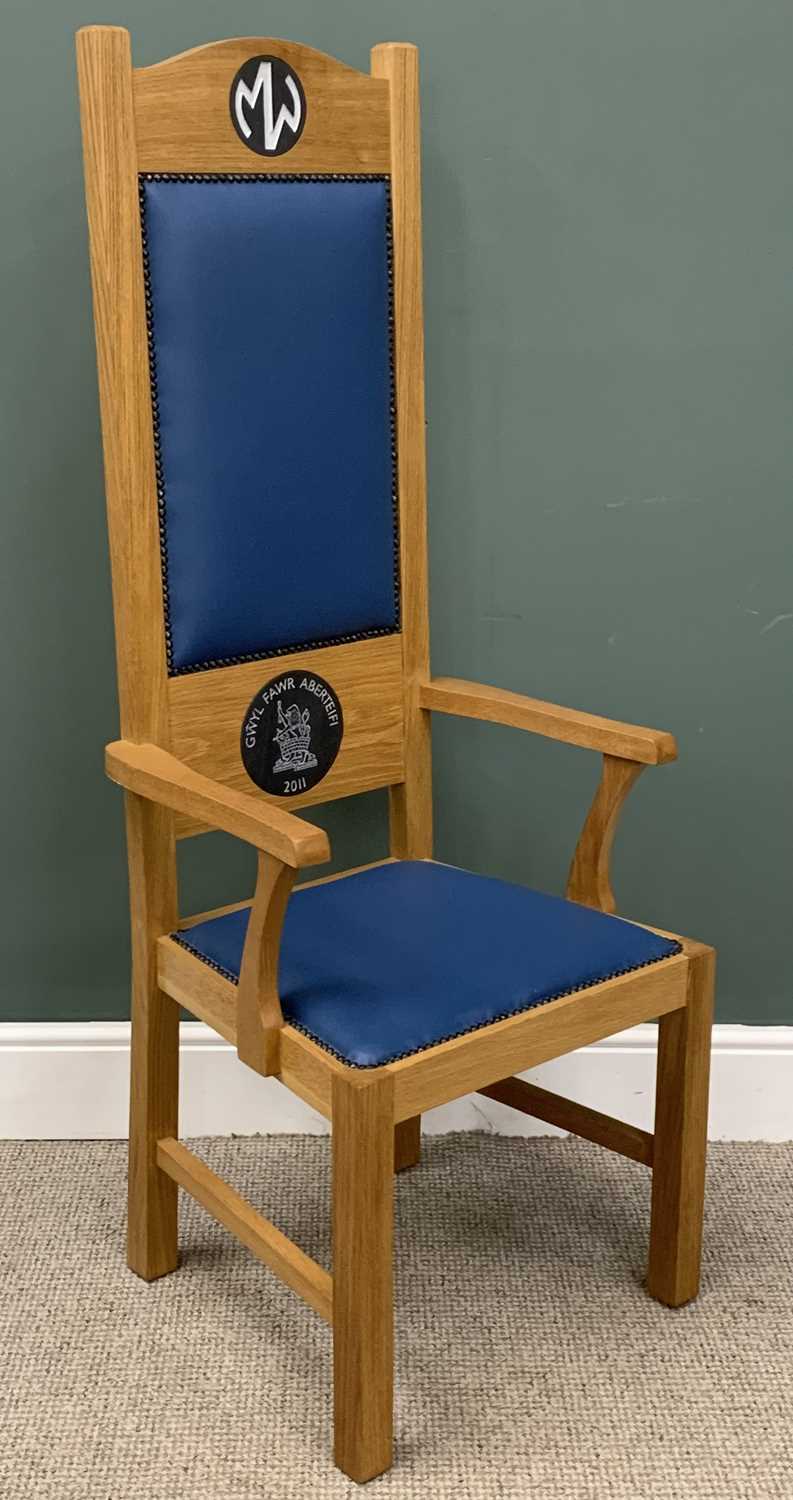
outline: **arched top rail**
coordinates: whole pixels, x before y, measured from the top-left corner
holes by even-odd
[[[338,73],[371,84],[373,80],[370,74],[361,72],[331,55],[304,44],[282,38],[248,36],[224,39],[194,47],[136,70],[136,76],[160,74],[169,69],[201,63],[208,59],[233,60],[238,54],[243,57],[271,54],[287,57],[294,65],[330,69]]]
[[[389,82],[355,70],[338,60],[305,45],[275,38],[243,37],[202,46],[132,72],[138,169],[142,172],[317,173],[380,173],[390,171]],[[271,154],[261,154],[244,134],[263,108],[269,109],[270,138],[279,148]],[[241,81],[244,103],[239,107],[243,133],[234,124],[234,94]],[[262,60],[274,62],[274,72],[258,76]],[[288,122],[279,135],[278,128],[280,115]],[[294,140],[290,122],[299,121]]]

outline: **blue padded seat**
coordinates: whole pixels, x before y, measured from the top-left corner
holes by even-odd
[[[350,1066],[375,1067],[578,990],[679,953],[681,945],[626,921],[559,898],[441,864],[407,861],[385,865],[292,894],[283,929],[279,983],[284,1019]],[[248,920],[248,908],[205,921],[173,935],[180,944],[236,982]]]

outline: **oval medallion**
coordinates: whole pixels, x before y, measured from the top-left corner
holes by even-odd
[[[267,682],[257,693],[246,712],[241,729],[241,755],[247,774],[263,791],[288,798],[309,790],[327,774],[336,759],[343,737],[343,718],[340,702],[330,685],[316,674],[298,671],[283,673]]]
[[[253,151],[263,156],[280,156],[294,147],[302,134],[306,118],[306,100],[301,81],[295,72],[280,58],[268,55],[250,57],[236,73],[231,86],[229,103],[232,123],[241,141]]]

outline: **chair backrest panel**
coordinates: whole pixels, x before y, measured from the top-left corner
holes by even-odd
[[[228,179],[222,176],[142,178],[141,188],[164,584],[169,675],[394,631],[398,625],[398,543],[393,381],[389,186],[387,179],[272,175]]]
[[[159,742],[197,770],[250,791],[243,730],[251,701],[285,672],[321,678],[338,700],[341,735],[327,769],[277,790],[256,775],[261,792],[304,805],[383,786],[391,789],[392,852],[429,853],[429,739],[411,682],[427,668],[417,71],[415,49],[397,43],[374,48],[372,77],[300,45],[258,37],[215,43],[147,68],[133,70],[128,33],[95,26],[77,35],[123,735]],[[305,737],[297,707],[286,698],[286,747],[271,754],[293,764]],[[197,831],[176,817],[177,834]]]

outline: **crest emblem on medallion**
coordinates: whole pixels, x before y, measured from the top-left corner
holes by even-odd
[[[278,728],[274,736],[279,748],[279,757],[273,768],[274,772],[301,771],[317,767],[317,759],[311,752],[311,735],[310,714],[307,708],[301,711],[297,704],[289,704],[285,714],[279,701],[278,706]]]

